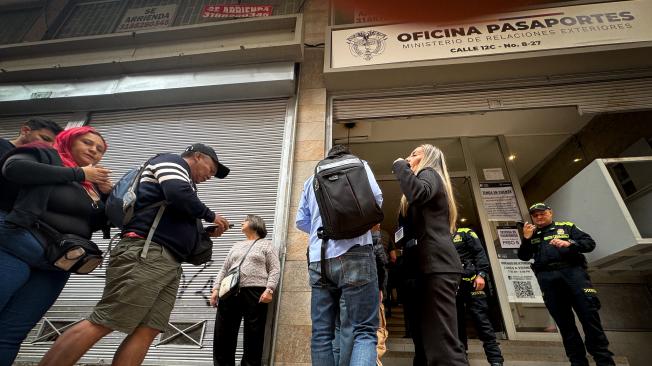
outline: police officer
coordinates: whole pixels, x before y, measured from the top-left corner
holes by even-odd
[[[504,361],[502,354],[496,339],[495,333],[488,315],[487,297],[484,290],[488,276],[489,264],[485,251],[480,240],[475,232],[468,228],[458,228],[453,238],[453,242],[463,264],[464,272],[456,300],[457,305],[458,333],[460,339],[464,345],[465,349],[468,349],[466,329],[466,309],[470,312],[471,316],[479,337],[482,342],[487,359],[491,366],[502,366]]]
[[[556,323],[562,337],[567,356],[573,366],[587,366],[586,349],[593,357],[597,366],[615,365],[612,354],[608,349],[609,343],[602,327],[598,312],[600,304],[596,291],[593,287],[586,269],[587,263],[583,253],[590,252],[597,246],[590,235],[582,231],[573,222],[553,222],[553,212],[546,203],[536,203],[528,209],[534,224],[525,223],[523,229],[523,242],[518,251],[518,256],[523,262],[535,258],[532,266],[543,294],[545,304]],[[576,327],[572,309],[574,310],[582,325],[585,335],[584,343]]]

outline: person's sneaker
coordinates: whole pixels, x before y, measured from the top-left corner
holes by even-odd
[[[503,366],[503,363],[501,362],[493,362],[495,363],[491,363],[490,366]]]

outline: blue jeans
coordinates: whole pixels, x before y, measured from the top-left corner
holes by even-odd
[[[68,280],[69,273],[57,270],[46,262],[41,245],[29,231],[5,222],[6,212],[0,210],[0,279],[0,344],[0,366],[7,366],[12,364],[19,350],[21,344],[31,330],[53,304],[57,298]]]
[[[333,346],[337,316],[341,313],[341,330],[339,343],[341,355],[339,365],[365,366],[374,365],[376,361],[376,352],[379,299],[376,266],[371,244],[364,246],[355,246],[346,253],[338,257],[326,260],[326,284],[321,282],[321,262],[313,262],[309,264],[310,284],[312,288],[311,303],[312,333],[311,346],[312,364],[316,366],[336,366]],[[350,363],[346,361],[350,350]]]

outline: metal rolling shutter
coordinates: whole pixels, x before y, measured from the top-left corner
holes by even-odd
[[[378,96],[363,98],[343,98],[333,100],[333,116],[335,121],[376,118],[400,117],[449,113],[461,113],[566,106],[576,106],[581,113],[596,113],[648,109],[652,107],[652,77],[633,77],[628,79],[604,81],[571,80],[571,81],[556,80],[554,85],[524,86],[502,86],[498,84],[477,85],[466,90],[452,89],[435,93],[394,96]]]
[[[103,134],[109,144],[109,148],[101,163],[112,170],[114,179],[118,179],[126,170],[139,164],[156,153],[163,152],[181,153],[190,143],[201,142],[214,147],[222,161],[232,169],[230,175],[224,180],[212,179],[198,186],[199,195],[203,202],[235,224],[234,228],[215,241],[213,262],[204,268],[183,264],[184,274],[171,319],[172,323],[204,323],[203,339],[199,342],[201,347],[188,340],[185,345],[159,345],[150,348],[145,364],[191,365],[212,364],[212,350],[215,309],[209,307],[207,301],[213,281],[233,243],[244,238],[239,231],[239,224],[245,215],[251,213],[261,215],[265,220],[269,231],[268,238],[273,236],[275,208],[279,177],[287,99],[218,103],[98,113],[92,114],[90,124]],[[99,268],[90,276],[73,275],[58,300],[46,315],[47,321],[81,319],[87,316],[101,295],[104,283],[104,268]],[[109,363],[124,335],[114,332],[101,341],[82,358],[81,363]],[[45,322],[41,322],[23,344],[19,360],[38,360],[50,346],[51,342],[33,342]],[[109,242],[96,235],[94,239],[104,250]],[[241,354],[241,336],[237,355]],[[155,340],[154,346],[160,341],[160,337]]]
[[[7,139],[13,139],[18,136],[18,132],[20,128],[29,118],[34,117],[39,117],[49,119],[59,124],[63,128],[65,128],[67,123],[72,116],[72,113],[63,113],[61,114],[55,114],[31,116],[27,115],[19,116],[4,117],[0,117],[0,137]]]

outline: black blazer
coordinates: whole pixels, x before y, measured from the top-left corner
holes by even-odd
[[[407,216],[401,219],[410,229],[409,235],[414,237],[417,241],[416,247],[405,251],[406,261],[416,264],[419,273],[423,274],[436,273],[462,273],[462,267],[460,259],[453,244],[449,227],[449,210],[443,181],[439,174],[431,168],[422,169],[416,176],[411,170],[407,162],[402,159],[393,164],[393,171],[399,181],[401,190],[406,197],[409,204]]]

